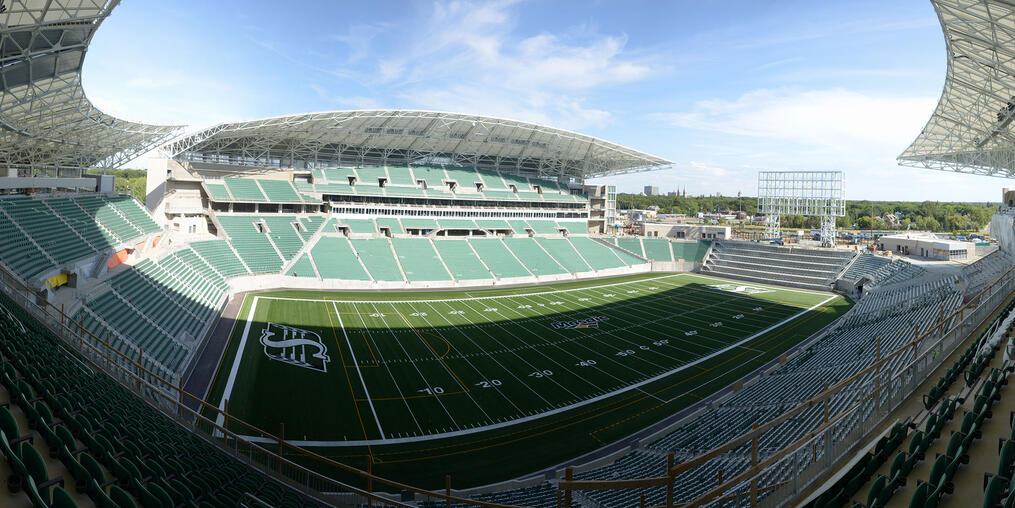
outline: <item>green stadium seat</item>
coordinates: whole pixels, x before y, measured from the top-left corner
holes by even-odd
[[[515,256],[500,238],[471,238],[466,240],[473,248],[493,274],[499,279],[530,276],[532,274]]]
[[[205,182],[205,187],[207,190],[210,198],[214,201],[231,201],[232,198],[224,184],[218,183],[213,183]]]
[[[415,187],[416,183],[409,167],[403,166],[396,167],[392,166],[387,168],[389,186],[390,184],[398,185],[411,186]]]
[[[440,255],[456,280],[479,280],[492,279],[493,275],[487,269],[467,240],[463,239],[435,239],[434,244]]]
[[[300,277],[306,277],[313,278],[318,276],[311,262],[307,253],[303,253],[300,257],[287,271],[285,275]]]
[[[452,279],[429,238],[393,238],[391,241],[406,278],[409,282],[420,281],[447,281]]]
[[[319,238],[318,242],[311,248],[310,253],[321,277],[327,279],[335,279],[368,281],[372,278],[364,269],[359,260],[348,239],[335,237],[324,236]]]
[[[535,241],[563,267],[570,273],[578,273],[591,271],[591,267],[575,249],[571,242],[565,238],[536,238]]]
[[[643,262],[625,253],[602,244],[590,238],[581,236],[572,236],[567,239],[573,246],[574,250],[580,252],[585,261],[594,269],[599,270],[622,267],[634,264],[642,264]]]
[[[525,266],[533,274],[538,276],[569,273],[566,269],[559,264],[532,238],[504,238],[503,242],[512,252]]]
[[[350,239],[352,246],[374,280],[383,281],[401,281],[405,280],[394,256],[389,238],[380,239]]]
[[[241,178],[234,178],[226,177],[223,181],[230,194],[236,201],[251,202],[263,202],[268,201],[255,179]]]
[[[68,492],[61,487],[55,487],[53,491],[52,502],[49,508],[77,508],[78,504]]]
[[[290,181],[284,180],[280,180],[258,179],[257,182],[268,202],[287,203],[301,203],[302,200]]]

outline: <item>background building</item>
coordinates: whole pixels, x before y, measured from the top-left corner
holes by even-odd
[[[687,224],[657,223],[643,223],[644,235],[648,237],[664,237],[677,239],[700,240],[720,240],[732,238],[731,227],[727,226]]]
[[[946,261],[953,260],[962,260],[973,257],[975,253],[975,243],[942,238],[930,233],[908,233],[884,236],[879,239],[879,246],[882,250],[886,250],[900,255],[915,256],[936,260]]]

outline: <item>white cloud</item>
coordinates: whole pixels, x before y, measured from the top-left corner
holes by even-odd
[[[937,97],[902,96],[843,89],[808,90],[781,88],[750,91],[734,99],[721,98],[699,101],[686,111],[658,114],[651,117],[681,129],[681,136],[695,138],[699,142],[687,146],[682,155],[688,159],[709,161],[704,167],[694,162],[676,164],[686,169],[658,175],[663,180],[692,182],[692,192],[734,194],[739,190],[752,194],[756,192],[756,173],[760,170],[844,170],[848,199],[888,199],[995,200],[1000,180],[919,169],[899,167],[895,159],[920,132],[935,106]],[[722,173],[711,170],[711,166],[724,168]]]
[[[657,115],[677,127],[774,140],[806,147],[819,147],[826,153],[895,157],[912,139],[926,121],[936,102],[936,97],[916,97],[876,95],[842,89],[810,90],[775,89],[751,91],[732,101],[717,99],[698,102],[691,111]]]
[[[602,127],[609,123],[613,116],[608,111],[586,107],[581,99],[534,91],[522,96],[512,91],[499,88],[485,88],[466,85],[458,85],[448,88],[428,88],[412,89],[399,95],[402,99],[425,108],[453,112],[481,113],[486,115],[552,125],[573,130],[589,127]]]
[[[390,29],[390,24],[381,22],[373,24],[356,24],[350,26],[345,34],[335,35],[330,39],[346,44],[350,50],[346,58],[350,62],[357,62],[362,60],[369,55],[371,47],[371,43],[376,36]]]
[[[312,83],[307,85],[322,99],[328,103],[347,108],[364,109],[384,109],[383,103],[373,98],[361,96],[348,96],[332,94],[329,90],[324,87],[317,84]]]
[[[548,32],[520,38],[515,32],[517,18],[513,1],[482,3],[453,1],[435,3],[429,19],[420,25],[420,29],[406,34],[406,56],[379,60],[377,67],[377,79],[396,88],[398,96],[416,107],[504,116],[574,129],[605,126],[613,119],[610,112],[589,104],[586,92],[599,87],[634,82],[652,76],[655,68],[649,59],[626,53],[627,36],[598,35],[582,29],[565,36]]]
[[[377,67],[376,79],[383,83],[394,81],[402,77],[405,71],[406,63],[400,59],[383,59],[378,62]]]

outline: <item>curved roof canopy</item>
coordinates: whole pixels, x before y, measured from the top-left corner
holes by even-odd
[[[96,29],[120,0],[13,0],[1,3],[5,9],[0,14],[0,165],[31,168],[56,167],[115,167],[166,141],[180,127],[148,125],[121,120],[103,113],[88,101],[81,87],[81,67],[87,47]]]
[[[243,122],[221,124],[179,139],[163,148],[170,156],[181,161],[216,163],[256,167],[304,168],[374,164],[445,163],[550,177],[574,177],[578,179],[656,169],[673,164],[667,160],[586,135],[531,123],[476,115],[414,110],[351,110],[290,115]]]
[[[932,0],[943,29],[948,58],[945,85],[937,108],[919,136],[899,157],[899,163],[903,165],[967,173],[1015,178],[1015,135],[1013,131],[1015,115],[1015,4],[1005,0]]]

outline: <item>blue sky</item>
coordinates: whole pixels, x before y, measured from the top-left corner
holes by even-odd
[[[1007,180],[897,167],[895,158],[924,126],[940,95],[945,69],[944,43],[933,7],[925,0],[892,2],[624,1],[594,3],[522,1],[482,2],[197,1],[151,2],[128,0],[116,8],[94,37],[84,68],[84,86],[89,97],[105,111],[137,121],[187,124],[191,130],[220,122],[312,111],[381,107],[429,109],[491,115],[542,123],[593,135],[672,160],[674,169],[602,179],[629,193],[653,184],[665,191],[685,186],[690,194],[755,194],[758,170],[844,170],[848,199],[961,200],[996,201]]]

